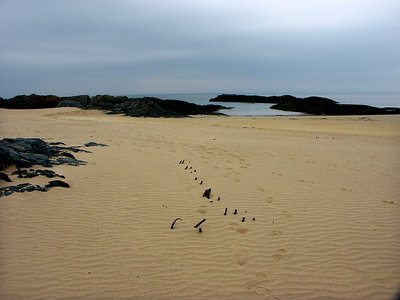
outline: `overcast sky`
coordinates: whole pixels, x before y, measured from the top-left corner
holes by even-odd
[[[65,95],[109,93],[117,95],[143,93],[181,93],[214,92],[275,94],[284,93],[300,93],[321,94],[325,93],[400,92],[400,0],[152,0],[0,0],[0,96],[9,97],[18,94],[33,93]]]

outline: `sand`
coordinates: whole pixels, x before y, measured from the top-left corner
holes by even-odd
[[[86,167],[56,166],[53,170],[66,176],[70,189],[55,188],[46,193],[38,192],[18,194],[0,198],[0,299],[392,299],[400,288],[400,116],[334,117],[202,117],[179,119],[132,118],[70,108],[28,111],[0,110],[0,137],[39,137],[49,141],[62,141],[70,145],[80,145],[89,141],[105,143],[110,147],[89,149],[94,153],[80,153],[76,157],[88,161]],[[204,189],[212,188],[211,199],[202,198]],[[193,226],[204,218],[201,234]],[[171,223],[178,217],[182,219],[170,230]],[[37,178],[28,182],[47,182]]]

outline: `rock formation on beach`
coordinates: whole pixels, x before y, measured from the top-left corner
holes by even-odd
[[[91,152],[80,148],[82,146],[77,146],[69,147],[65,146],[60,142],[48,143],[38,138],[5,138],[0,141],[0,171],[6,170],[9,166],[14,166],[18,169],[10,174],[20,178],[31,178],[39,176],[44,176],[48,178],[52,178],[56,177],[65,178],[63,175],[57,174],[53,171],[49,170],[31,169],[23,169],[35,166],[51,167],[54,165],[59,165],[64,164],[76,166],[87,164],[81,160],[76,159],[72,153],[83,152]],[[53,180],[44,186],[35,185],[30,183],[22,183],[11,186],[0,187],[0,197],[9,196],[14,193],[19,193],[37,191],[47,192],[49,188],[57,187],[70,188],[69,184],[60,180]],[[0,179],[6,182],[12,182],[8,174],[0,173]],[[104,147],[108,145],[93,142],[89,142],[87,147],[100,146]]]
[[[276,96],[239,95],[233,94],[223,94],[209,100],[212,102],[230,102],[253,103],[261,103],[274,104],[271,108],[273,109],[298,112],[315,115],[369,115],[392,114],[400,114],[400,108],[390,107],[380,108],[367,105],[345,104],[341,104],[331,99],[327,98],[312,96],[314,97],[298,98],[290,95]]]
[[[0,141],[0,170],[3,170],[10,166],[14,165],[18,168],[28,168],[34,165],[38,165],[46,167],[51,167],[54,165],[65,164],[77,166],[86,163],[75,158],[70,152],[90,152],[77,147],[53,146],[38,138],[6,138]]]
[[[99,95],[92,97],[85,95],[66,97],[60,97],[52,95],[33,95],[22,95],[7,99],[0,98],[0,108],[19,109],[54,108],[55,107],[77,107],[83,109],[100,109],[112,114],[124,114],[128,116],[139,117],[187,117],[190,115],[197,115],[202,114],[206,115],[219,114],[217,111],[221,109],[226,109],[226,107],[219,105],[200,105],[179,100],[163,100],[153,97],[131,98],[124,96]]]

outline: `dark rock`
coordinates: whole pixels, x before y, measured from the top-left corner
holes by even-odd
[[[163,100],[152,97],[144,97],[142,98],[131,98],[127,101],[114,105],[110,110],[111,113],[117,113],[135,117],[186,117],[190,115],[207,114],[218,114],[215,112],[226,107],[215,105],[199,105],[179,100]]]
[[[47,190],[47,188],[46,187],[42,187],[38,185],[34,185],[29,183],[24,183],[13,186],[12,186],[0,188],[0,197],[7,196],[9,196],[14,193],[21,193],[28,192],[39,191],[46,192]]]
[[[7,138],[0,141],[0,165],[2,169],[10,165],[15,165],[18,167],[29,167],[35,165],[51,166],[49,157],[53,156],[57,153],[49,146],[43,141],[39,139],[25,139],[21,138],[13,139],[7,139]]]
[[[53,178],[55,177],[66,178],[62,175],[56,174],[54,171],[45,169],[46,170],[39,170],[29,169],[31,170],[23,169],[18,169],[11,174],[16,175],[18,175],[19,178],[31,178],[39,176],[44,176],[48,178]]]
[[[63,157],[58,157],[56,158],[51,160],[52,164],[55,165],[69,165],[73,166],[86,165],[86,162],[81,160],[73,159],[75,158]]]
[[[12,181],[7,174],[6,174],[2,172],[0,172],[0,180],[2,180],[8,182],[12,182]]]
[[[67,97],[63,97],[59,100],[61,100],[58,105],[58,107],[71,107],[86,108],[90,103],[90,97],[87,95],[81,95],[77,96]]]
[[[154,97],[130,98],[123,96],[98,95],[91,98],[87,95],[67,97],[47,96],[42,96],[33,94],[28,96],[24,95],[19,96],[9,99],[0,99],[0,107],[7,108],[24,109],[37,108],[62,107],[76,107],[84,109],[100,109],[112,114],[124,114],[128,116],[143,117],[186,117],[190,115],[205,114],[221,114],[216,111],[228,108],[220,105],[200,105],[178,100],[162,100]]]
[[[53,148],[57,150],[59,155],[71,157],[70,155],[65,155],[65,151],[68,151],[76,153],[82,152],[87,153],[93,153],[90,151],[85,149],[81,149],[82,146],[72,146],[68,147],[54,146]]]
[[[362,105],[340,104],[329,99],[317,97],[307,97],[309,98],[299,99],[286,100],[271,106],[272,109],[276,109],[288,111],[295,111],[309,114],[320,115],[369,115],[388,114],[384,109],[370,106],[366,105]]]
[[[89,143],[85,143],[84,146],[89,147],[97,146],[104,147],[108,147],[108,145],[100,143],[92,142],[87,142]]]
[[[61,142],[51,142],[47,144],[57,146],[62,145],[67,145],[65,143]]]
[[[75,159],[75,156],[72,154],[68,152],[61,152],[60,155],[70,158]]]
[[[60,146],[63,143],[56,142],[51,145],[40,139],[34,138],[29,139],[21,138],[12,139],[6,138],[0,141],[0,168],[4,169],[14,164],[18,169],[12,173],[20,178],[32,178],[38,176],[45,176],[49,178],[59,177],[66,178],[62,175],[56,174],[54,171],[46,169],[21,169],[30,167],[34,165],[40,165],[50,167],[54,165],[67,164],[77,166],[87,163],[77,159],[69,152],[91,152],[80,148],[81,146],[70,147]],[[60,180],[54,180],[43,186],[26,183],[0,188],[0,197],[8,196],[16,192],[18,193],[38,191],[46,192],[50,187],[57,187],[70,188],[69,184]],[[0,178],[8,181],[9,177],[5,173],[0,173]]]
[[[298,98],[290,95],[278,96],[271,96],[267,97],[263,96],[247,95],[231,95],[223,94],[211,99],[210,102],[232,102],[255,103],[264,103],[275,104],[270,108],[279,110],[290,111],[316,115],[370,115],[393,114],[400,114],[400,108],[391,107],[381,108],[365,105],[341,104],[329,98],[317,97]]]
[[[60,101],[59,97],[52,95],[40,95],[33,94],[29,95],[22,95],[16,96],[10,99],[6,99],[0,100],[0,108],[17,109],[29,109],[50,108],[57,107]]]
[[[34,165],[40,165],[46,167],[52,167],[53,164],[61,164],[76,165],[85,164],[85,162],[76,159],[72,157],[63,157],[67,151],[80,152],[87,151],[85,150],[81,150],[73,147],[51,146],[41,139],[35,138],[18,138],[14,139],[6,138],[0,141],[0,169],[4,170],[7,166],[14,165],[18,168],[28,168]]]
[[[80,102],[72,100],[65,100],[61,101],[58,105],[58,107],[75,107],[80,108],[82,109],[86,107],[86,105],[85,105]]]
[[[57,187],[70,188],[70,185],[67,183],[63,181],[59,180],[55,180],[51,181],[45,186],[46,188]]]

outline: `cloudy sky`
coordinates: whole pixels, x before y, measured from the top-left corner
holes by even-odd
[[[183,93],[215,92],[275,94],[284,93],[308,93],[312,94],[335,93],[376,93],[400,91],[400,0],[394,0],[103,0],[0,0],[0,96],[7,97],[25,93],[51,93],[59,95],[92,94]]]

